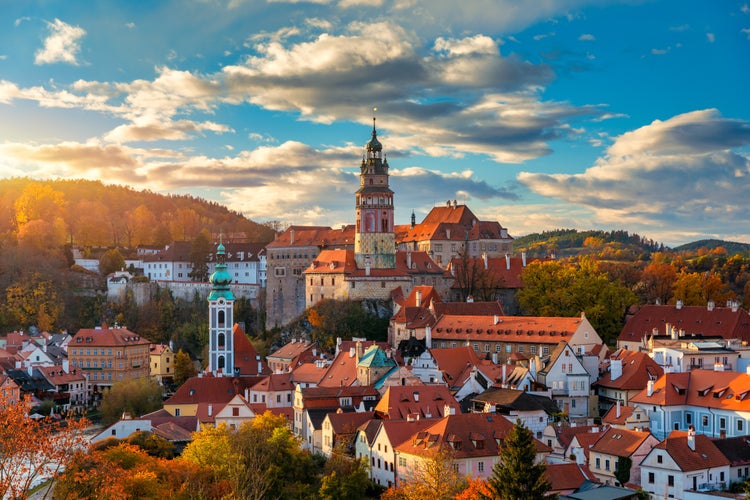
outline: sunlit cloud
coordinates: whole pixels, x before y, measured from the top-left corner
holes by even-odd
[[[86,31],[79,27],[70,25],[56,18],[53,22],[47,24],[50,34],[44,41],[43,47],[36,52],[35,57],[35,64],[40,65],[61,62],[78,65],[77,55],[80,50],[80,39],[85,36]]]

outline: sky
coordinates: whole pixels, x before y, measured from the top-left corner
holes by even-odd
[[[256,221],[336,227],[354,222],[354,200],[363,148],[371,137],[373,118],[390,167],[396,224],[408,224],[413,211],[419,221],[433,208],[453,199],[466,204],[482,220],[496,220],[514,236],[557,229],[626,230],[671,246],[711,237],[750,243],[750,0],[701,0],[309,0],[17,1],[0,0],[0,177],[91,179],[164,193],[189,194],[217,202]]]

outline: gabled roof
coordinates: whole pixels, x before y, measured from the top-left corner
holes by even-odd
[[[572,443],[575,437],[579,444],[584,449],[587,456],[590,448],[606,431],[608,427],[594,426],[568,426],[564,427],[556,427],[555,430],[558,441],[563,449],[567,449]]]
[[[660,305],[643,305],[625,324],[618,338],[618,342],[641,342],[644,337],[653,335],[655,329],[658,335],[667,335],[666,328],[667,323],[677,330],[684,330],[685,334],[706,337],[719,337],[727,339],[738,338],[743,340],[750,341],[750,315],[745,309],[737,307],[715,307]]]
[[[400,420],[379,420],[380,424],[379,430],[385,433],[392,447],[395,448],[406,441],[416,433],[436,423],[440,419],[436,418],[429,419],[419,418],[420,419]]]
[[[621,457],[629,457],[635,453],[645,442],[651,436],[650,432],[646,432],[609,427],[594,444],[589,451]]]
[[[430,349],[430,353],[435,361],[439,370],[443,373],[443,377],[446,383],[451,387],[462,386],[465,379],[465,373],[482,362],[474,350],[468,346],[453,348],[438,348]]]
[[[190,377],[182,386],[181,385],[173,395],[163,403],[166,405],[177,405],[207,403],[216,404],[226,404],[233,398],[235,394],[240,394],[254,385],[261,379],[258,377],[217,377],[209,375]]]
[[[396,367],[397,363],[391,358],[387,354],[383,349],[376,345],[372,345],[364,351],[357,364],[357,367]]]
[[[260,357],[242,328],[239,324],[235,324],[233,328],[234,356],[234,366],[242,376],[271,374],[271,371],[266,362]]]
[[[321,387],[332,387],[351,386],[357,382],[357,374],[356,370],[357,364],[357,358],[355,353],[352,357],[351,352],[342,350],[334,359],[327,369],[317,384]]]
[[[485,259],[481,257],[471,257],[467,259],[455,258],[451,259],[448,268],[455,273],[463,272],[460,270],[480,270],[480,272],[486,273],[486,281],[494,285],[495,288],[512,289],[518,289],[523,287],[523,282],[521,276],[524,269],[527,265],[533,262],[546,262],[552,260],[547,258],[536,258],[510,257],[489,257]],[[453,283],[452,288],[460,288],[460,283]]]
[[[269,392],[290,391],[294,391],[294,385],[291,380],[289,373],[283,373],[281,374],[272,374],[267,376],[251,387],[251,391]]]
[[[602,423],[613,425],[625,425],[627,421],[632,415],[634,411],[634,407],[625,405],[619,405],[619,418],[617,415],[618,409],[617,405],[613,405],[605,414],[602,418]],[[643,424],[649,424],[646,419]]]
[[[74,368],[67,372],[66,372],[59,366],[36,366],[34,369],[39,371],[49,382],[55,385],[60,385],[74,383],[79,383],[85,380],[85,376]]]
[[[291,379],[295,384],[300,384],[304,383],[317,385],[325,375],[328,369],[328,366],[319,367],[314,363],[304,363],[292,368]]]
[[[292,362],[303,354],[308,352],[312,355],[312,350],[316,348],[317,344],[306,340],[298,340],[294,339],[267,356],[266,359],[272,358],[290,362]],[[313,359],[311,355],[309,359]]]
[[[396,447],[397,451],[424,456],[431,456],[439,450],[448,448],[453,450],[455,458],[497,456],[507,434],[513,427],[512,423],[500,415],[479,413],[465,413],[446,416],[423,430],[414,434],[406,441]],[[534,439],[538,452],[550,452],[551,448]]]
[[[434,304],[435,317],[439,317],[443,315],[466,316],[495,316],[493,315],[503,316],[504,312],[502,304],[499,300],[495,301],[467,302],[440,302]]]
[[[689,372],[665,373],[654,383],[652,395],[648,396],[648,387],[631,398],[631,402],[658,406],[689,405],[699,407],[720,409],[732,411],[750,412],[750,375],[735,372],[702,370],[693,370]]]
[[[596,478],[587,466],[578,464],[574,462],[556,463],[546,465],[545,475],[551,486],[549,491],[556,492],[570,490],[575,490],[588,480],[596,481]]]
[[[338,435],[349,434],[355,433],[360,426],[374,418],[374,412],[370,411],[362,412],[345,412],[336,412],[328,413],[327,417],[331,425],[333,432]]]
[[[420,386],[389,386],[383,394],[380,401],[375,407],[375,411],[381,418],[395,420],[413,418],[436,418],[445,416],[445,406],[447,405],[457,413],[461,413],[460,406],[447,387],[443,385],[424,385]]]
[[[688,433],[681,431],[672,431],[666,439],[654,447],[654,449],[663,449],[670,455],[682,472],[686,472],[711,468],[729,465],[729,461],[716,446],[713,441],[703,434],[695,434],[694,449],[692,451],[688,445]]]
[[[645,388],[649,380],[655,380],[664,373],[663,368],[644,352],[621,349],[610,357],[612,359],[620,360],[622,367],[622,374],[613,381],[612,376],[611,369],[602,375],[595,384],[599,386],[613,389],[628,390],[639,390]]]

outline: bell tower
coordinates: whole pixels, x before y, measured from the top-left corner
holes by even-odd
[[[376,268],[381,269],[394,269],[396,264],[396,249],[395,242],[393,193],[389,187],[389,167],[382,151],[382,146],[377,137],[375,117],[373,117],[372,139],[365,145],[365,154],[361,163],[360,186],[356,194],[355,260],[360,269]]]
[[[215,373],[221,372],[222,375],[230,376],[234,375],[233,316],[233,306],[235,298],[230,288],[232,278],[227,269],[225,258],[225,248],[220,241],[216,251],[217,262],[215,266],[215,271],[209,278],[212,288],[208,297],[209,307],[209,369]]]

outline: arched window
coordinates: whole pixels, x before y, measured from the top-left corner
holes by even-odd
[[[219,356],[218,359],[218,363],[217,361],[218,367],[216,368],[223,370],[225,367],[225,357],[223,356]]]
[[[219,349],[223,349],[225,346],[225,335],[224,333],[220,333],[218,336],[218,347]]]
[[[225,311],[221,310],[219,311],[218,312],[218,324],[219,326],[223,327],[225,322]]]

